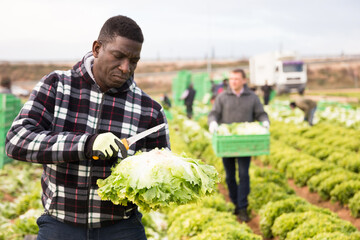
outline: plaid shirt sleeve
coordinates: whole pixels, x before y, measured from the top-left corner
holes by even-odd
[[[43,190],[42,201],[46,212],[60,221],[82,226],[101,227],[115,222],[125,218],[137,207],[130,202],[127,206],[115,205],[109,201],[102,201],[97,193],[97,179],[104,179],[110,175],[112,167],[117,161],[117,157],[104,161],[95,161],[86,158],[84,151],[87,139],[97,133],[111,132],[120,138],[127,138],[162,123],[167,122],[162,106],[137,87],[132,77],[121,88],[103,93],[91,78],[80,61],[72,70],[64,72],[56,71],[47,76],[36,85],[30,97],[11,126],[6,139],[6,152],[9,157],[19,160],[43,164],[42,186]],[[166,127],[138,141],[130,147],[128,154],[132,155],[139,150],[148,151],[154,148],[170,148],[168,125]]]
[[[36,86],[32,92],[30,98],[24,105],[20,112],[14,121],[6,137],[6,151],[8,156],[18,160],[40,163],[58,163],[85,160],[86,158],[83,149],[89,134],[74,132],[56,132],[52,131],[52,125],[53,123],[57,84],[59,84],[59,77],[55,72],[43,78]]]

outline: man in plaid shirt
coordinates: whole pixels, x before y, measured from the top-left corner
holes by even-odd
[[[116,205],[109,201],[102,201],[98,195],[96,181],[108,177],[111,173],[111,168],[122,154],[117,153],[125,148],[120,142],[120,138],[126,138],[167,121],[161,105],[152,99],[138,87],[134,81],[134,71],[140,58],[143,36],[140,27],[130,18],[123,16],[116,16],[107,20],[101,29],[98,39],[93,43],[92,50],[69,71],[55,71],[46,76],[36,85],[29,99],[24,105],[8,133],[6,140],[6,152],[9,157],[18,160],[42,164],[44,169],[41,180],[43,192],[42,202],[46,212],[37,221],[39,228],[38,239],[107,239],[146,239],[144,228],[141,222],[141,215],[134,204],[130,203],[126,206]],[[129,156],[139,150],[146,151],[156,148],[169,148],[169,131],[167,126],[132,145],[128,151]],[[93,155],[100,156],[99,160],[92,159]]]

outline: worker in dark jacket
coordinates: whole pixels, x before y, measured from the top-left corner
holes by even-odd
[[[184,92],[181,97],[182,100],[184,100],[184,105],[185,103],[187,116],[190,120],[192,118],[193,114],[193,103],[195,98],[196,92],[196,91],[193,87],[193,86],[192,82]]]
[[[313,121],[314,115],[316,111],[317,107],[317,103],[314,101],[310,99],[302,98],[300,98],[295,101],[290,103],[290,107],[293,109],[295,109],[297,107],[303,111],[304,113],[304,121],[307,121],[311,127],[313,125]]]
[[[167,95],[165,92],[161,98],[161,104],[163,105],[164,109],[168,109],[171,108],[171,101]]]
[[[261,91],[262,89],[263,95],[264,105],[268,105],[268,104],[270,100],[270,96],[272,89],[272,87],[266,82],[264,86],[261,87]]]
[[[223,123],[228,124],[236,122],[247,122],[260,121],[265,127],[269,128],[269,119],[257,95],[246,86],[246,77],[245,72],[241,69],[234,69],[229,76],[229,87],[223,92],[216,97],[215,102],[211,111],[208,116],[209,129],[210,133],[214,133],[217,129],[218,125]],[[244,157],[223,157],[223,163],[226,174],[226,182],[228,186],[230,199],[236,207],[235,210],[235,214],[238,215],[241,220],[246,222],[250,220],[247,212],[248,202],[248,195],[250,192],[249,168],[250,164],[251,156],[246,156]],[[238,164],[238,171],[240,182],[237,184],[235,172],[236,170],[236,159]]]
[[[124,148],[120,139],[129,137],[167,121],[162,106],[140,89],[134,81],[134,72],[140,57],[143,40],[142,31],[135,21],[125,16],[116,16],[107,20],[103,26],[97,39],[93,42],[92,49],[69,71],[55,71],[44,77],[33,90],[30,97],[11,126],[6,138],[6,153],[11,158],[23,161],[42,164],[44,169],[41,180],[42,190],[42,203],[46,212],[36,220],[39,227],[37,239],[68,240],[91,239],[112,239],[123,240],[134,239],[145,240],[146,236],[141,220],[142,216],[136,205],[130,202],[126,205],[116,205],[109,201],[102,201],[98,195],[97,179],[106,179],[111,173],[111,169],[123,155]],[[169,131],[168,126],[138,141],[130,147],[127,153],[133,156],[138,150],[149,151],[155,148],[169,148]]]
[[[0,75],[0,93],[12,94],[11,89],[11,78],[7,76],[3,76],[1,77]]]

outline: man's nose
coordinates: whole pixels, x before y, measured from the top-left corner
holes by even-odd
[[[118,67],[120,71],[121,70],[124,73],[129,73],[130,71],[130,63],[129,59],[123,59],[120,63]]]

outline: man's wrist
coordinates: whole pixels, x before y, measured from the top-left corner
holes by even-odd
[[[86,157],[88,158],[92,158],[92,149],[94,142],[96,138],[99,134],[93,134],[95,135],[90,135],[87,140],[85,144],[85,147],[84,152]]]

